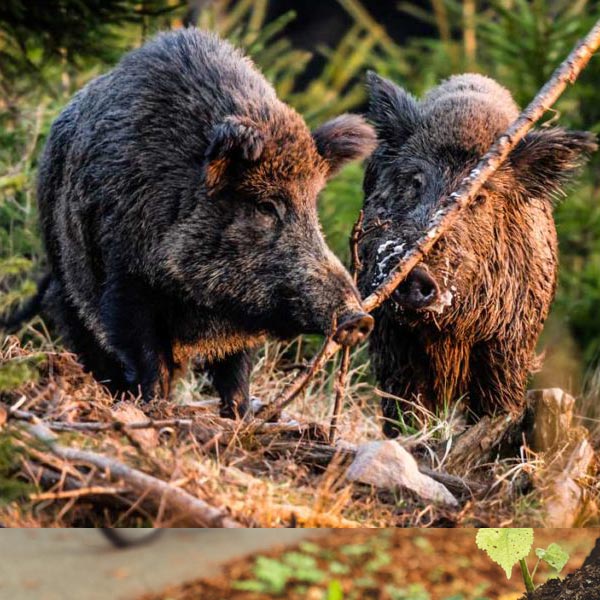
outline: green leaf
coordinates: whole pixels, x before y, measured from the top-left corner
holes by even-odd
[[[533,542],[533,529],[529,528],[511,528],[495,529],[491,528],[489,529],[480,529],[477,534],[476,541],[478,547],[486,552],[492,560],[501,566],[504,570],[508,579],[510,579],[513,566],[526,557],[530,553]]]
[[[276,593],[283,593],[287,584],[294,575],[293,570],[290,566],[284,564],[277,560],[266,557],[259,556],[254,567],[254,574],[257,579],[268,586],[269,591]]]
[[[317,563],[314,557],[304,554],[297,552],[290,552],[283,554],[282,561],[287,565],[293,569],[308,570],[317,568]]]
[[[366,563],[364,567],[366,571],[371,572],[376,572],[380,570],[384,567],[390,564],[392,561],[391,555],[387,553],[380,553]]]
[[[254,580],[246,580],[244,581],[235,581],[231,583],[232,590],[233,589],[241,591],[256,592],[270,593],[273,589],[266,582]]]
[[[421,536],[416,536],[412,541],[415,546],[419,549],[419,551],[427,554],[431,554],[435,552],[434,548],[431,542],[427,537]]]
[[[343,575],[348,574],[351,570],[349,566],[343,563],[336,561],[332,561],[328,566],[329,572],[334,575]]]
[[[430,600],[430,595],[421,584],[413,584],[406,588],[399,588],[392,585],[386,586],[385,590],[391,600]]]
[[[546,550],[539,548],[536,549],[536,555],[559,573],[564,567],[570,558],[569,554],[556,543],[551,543]]]
[[[327,597],[326,595],[327,600],[343,600],[344,595],[343,590],[341,583],[337,580],[332,580],[328,586],[327,593]]]
[[[372,588],[376,589],[379,583],[373,578],[369,576],[361,577],[354,580],[354,584],[356,587],[367,588]]]
[[[319,554],[321,550],[321,548],[319,545],[312,542],[304,542],[300,543],[299,547],[301,551],[307,554]]]
[[[371,553],[371,549],[367,545],[363,544],[349,544],[341,546],[340,551],[343,554],[350,557],[358,557],[367,554]]]

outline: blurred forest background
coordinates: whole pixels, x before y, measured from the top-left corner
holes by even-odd
[[[22,0],[3,0],[0,6],[0,312],[4,312],[35,291],[35,279],[44,271],[44,255],[38,234],[35,193],[36,161],[53,119],[76,90],[115,63],[124,52],[139,45],[159,30],[194,25],[216,31],[246,49],[276,88],[279,96],[300,111],[311,126],[341,112],[365,110],[364,72],[368,67],[392,79],[419,96],[448,75],[468,71],[484,72],[507,86],[521,105],[526,105],[575,43],[600,15],[600,0],[361,0]],[[560,287],[541,345],[547,353],[544,370],[538,377],[538,384],[563,387],[585,396],[596,404],[600,394],[600,158],[596,156],[556,211],[561,253]],[[348,259],[347,239],[362,202],[362,169],[355,165],[342,172],[323,192],[320,207],[328,242],[341,257]],[[600,58],[596,56],[575,86],[567,91],[545,121],[600,133]]]

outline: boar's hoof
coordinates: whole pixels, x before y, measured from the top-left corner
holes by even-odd
[[[421,309],[429,307],[438,301],[440,294],[439,286],[433,277],[423,268],[415,267],[395,291],[393,295],[394,300],[400,305],[412,309]]]
[[[366,313],[356,313],[344,317],[341,321],[333,337],[336,342],[344,346],[353,346],[365,340],[373,329],[374,323],[373,317]]]

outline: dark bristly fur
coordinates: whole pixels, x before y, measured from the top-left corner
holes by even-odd
[[[596,147],[594,135],[557,128],[545,128],[529,133],[485,187],[475,203],[436,245],[419,269],[438,285],[437,312],[403,305],[402,289],[376,313],[376,326],[369,343],[374,371],[384,391],[434,410],[463,398],[474,415],[517,410],[523,405],[527,378],[535,364],[535,346],[554,295],[557,275],[557,243],[551,203],[563,185]],[[359,284],[364,295],[369,292],[425,229],[444,197],[452,191],[494,141],[518,115],[518,109],[508,91],[489,78],[472,74],[451,77],[418,101],[390,81],[369,74],[370,114],[381,142],[369,161],[365,178],[365,229],[378,220],[391,220],[390,227],[366,238],[360,249],[364,267]],[[399,430],[395,424],[409,405],[389,399],[383,402],[386,435],[395,436]],[[391,250],[397,255],[385,261]]]
[[[362,313],[358,295],[347,272],[325,245],[317,218],[316,196],[328,177],[346,161],[365,157],[375,147],[375,131],[359,117],[345,114],[311,133],[298,113],[278,100],[271,85],[239,51],[213,35],[192,29],[165,34],[125,56],[115,69],[91,82],[75,96],[53,125],[40,166],[38,195],[42,230],[52,272],[44,307],[89,370],[115,390],[141,391],[147,399],[160,389],[166,395],[173,374],[192,353],[202,355],[222,397],[222,413],[230,417],[245,411],[248,400],[249,349],[267,335],[287,337],[304,332],[328,333],[334,312],[339,320]]]

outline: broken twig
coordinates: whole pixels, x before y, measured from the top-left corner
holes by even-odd
[[[344,347],[341,362],[336,379],[335,386],[335,398],[333,411],[330,423],[329,434],[328,433],[330,443],[334,442],[338,423],[342,410],[346,390],[350,360],[350,347]],[[361,210],[352,230],[349,244],[352,263],[352,274],[355,285],[356,284],[359,270],[362,268],[358,252],[359,241],[363,231],[364,211]]]

